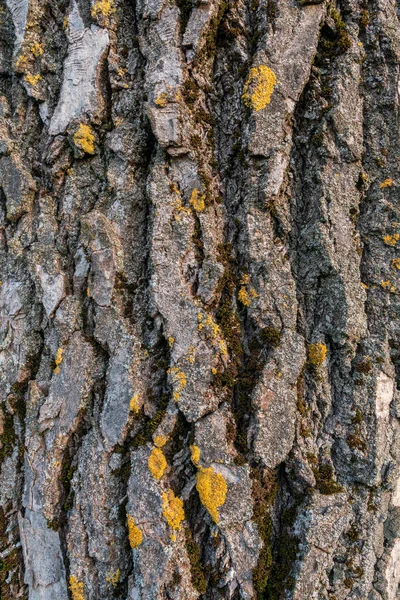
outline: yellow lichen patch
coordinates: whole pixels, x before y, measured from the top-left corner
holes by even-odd
[[[167,466],[167,462],[163,453],[160,448],[153,448],[148,460],[148,467],[152,474],[155,479],[160,479],[164,473]]]
[[[395,258],[397,259],[392,259],[391,266],[392,264],[392,268],[399,269],[400,271],[400,258]]]
[[[205,195],[201,195],[198,189],[194,188],[191,194],[190,203],[192,205],[196,212],[200,212],[204,210],[205,208],[205,201],[206,197]]]
[[[171,376],[172,383],[174,388],[173,395],[175,402],[179,402],[178,401],[183,390],[186,387],[187,381],[185,373],[176,367],[171,367],[173,368],[168,369],[167,373]]]
[[[42,76],[39,74],[34,75],[30,74],[26,74],[28,75],[25,75],[25,81],[30,84],[29,85],[33,86],[37,85],[40,80],[42,80]]]
[[[221,330],[217,323],[215,322],[210,314],[204,315],[201,311],[198,315],[198,330],[202,335],[206,339],[211,340],[213,346],[218,349],[218,353],[222,356],[227,356],[228,354],[226,342],[222,339]]]
[[[131,398],[130,403],[130,411],[135,412],[133,413],[138,413],[140,409],[139,400],[139,394],[136,394]]]
[[[164,435],[156,435],[153,440],[156,447],[157,446],[159,448],[163,447],[167,442],[167,437]]]
[[[196,445],[192,445],[190,446],[191,458],[193,464],[197,466],[199,462],[201,453],[200,450],[200,448]]]
[[[219,519],[218,508],[225,503],[227,492],[227,484],[222,474],[215,472],[212,467],[205,468],[199,467],[197,473],[196,488],[200,496],[200,500],[210,514],[214,522],[217,523]]]
[[[137,548],[141,544],[143,539],[143,535],[140,529],[135,524],[134,518],[130,515],[127,516],[128,533],[128,537],[131,549]]]
[[[35,42],[31,45],[30,49],[31,55],[32,53],[35,58],[40,57],[43,53],[44,52],[43,47],[39,42]]]
[[[102,16],[107,17],[116,12],[116,8],[115,8],[113,0],[96,0],[92,8],[91,14],[94,17]]]
[[[162,509],[163,515],[168,524],[172,529],[177,530],[181,530],[181,524],[185,517],[183,505],[183,501],[178,497],[174,493],[171,489],[167,491],[162,493]]]
[[[391,292],[394,293],[397,291],[395,286],[393,286],[391,281],[389,280],[381,282],[381,287],[386,290]]]
[[[62,362],[62,358],[63,350],[60,346],[60,349],[59,347],[56,354],[55,363],[54,374],[59,374],[60,370],[60,365]]]
[[[174,337],[170,336],[169,338],[168,336],[168,343],[170,347],[172,347],[175,341]]]
[[[120,569],[117,569],[116,573],[111,571],[107,576],[106,574],[106,581],[110,583],[113,587],[117,587],[118,584],[120,579]]]
[[[95,144],[94,146],[95,138],[93,132],[90,126],[82,124],[80,124],[78,129],[74,135],[74,142],[75,146],[82,150],[86,153],[90,154],[94,154],[95,150]]]
[[[314,343],[309,345],[307,351],[309,365],[310,364],[314,366],[319,366],[325,361],[327,353],[327,348],[325,344],[321,343]]]
[[[383,189],[387,187],[391,187],[393,184],[393,180],[390,178],[388,178],[382,182],[379,187],[381,188],[379,189]]]
[[[254,288],[252,286],[249,291],[250,296],[253,298],[258,298],[258,294]]]
[[[189,346],[188,351],[188,352],[185,357],[185,360],[192,364],[195,362],[196,350],[197,349],[193,346]]]
[[[238,296],[238,300],[245,306],[250,306],[251,302],[250,296],[249,295],[245,287],[243,286],[242,286],[239,291]]]
[[[247,80],[246,80],[242,97],[245,105],[252,108],[256,111],[263,109],[270,103],[271,97],[277,82],[274,72],[268,67],[264,65],[259,65],[261,66],[251,68]]]
[[[83,582],[78,581],[77,577],[71,576],[70,575],[69,582],[69,588],[71,592],[72,598],[72,600],[84,600],[84,586]]]
[[[391,234],[383,236],[383,240],[386,245],[395,246],[398,241],[400,238],[400,233],[396,233],[392,235],[389,235]]]
[[[159,107],[163,107],[167,106],[168,102],[167,92],[162,92],[155,100],[155,104]]]

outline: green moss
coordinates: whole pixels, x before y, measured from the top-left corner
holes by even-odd
[[[363,414],[361,410],[359,409],[355,409],[355,413],[353,417],[352,418],[352,424],[360,424],[363,420]]]
[[[296,559],[299,546],[299,539],[291,533],[291,529],[295,521],[297,513],[297,508],[300,501],[298,500],[282,514],[281,521],[283,527],[277,538],[276,554],[273,563],[264,598],[268,598],[268,600],[281,600],[285,597],[285,593],[294,588],[295,581],[292,575],[292,567],[293,563]]]
[[[311,139],[311,143],[314,145],[318,147],[322,146],[324,138],[324,136],[323,132],[319,132],[319,133],[313,135]]]
[[[273,561],[272,558],[272,542],[273,530],[270,509],[276,495],[277,489],[277,482],[276,473],[272,471],[267,471],[263,478],[258,469],[253,468],[251,471],[253,504],[253,519],[257,525],[259,535],[263,543],[263,546],[260,552],[257,565],[253,571],[253,582],[256,598],[262,598],[267,586],[271,571]]]
[[[363,452],[365,452],[368,448],[367,444],[365,442],[361,437],[360,433],[358,431],[355,433],[349,434],[346,439],[346,441],[348,445],[352,450],[357,449]]]
[[[333,480],[333,469],[331,465],[325,463],[313,468],[313,472],[316,480],[316,488],[321,494],[328,495],[343,492],[343,487]]]
[[[263,342],[272,347],[275,348],[279,347],[281,340],[281,331],[278,329],[270,326],[260,330],[260,336]]]
[[[0,410],[2,410],[4,416],[3,425],[3,432],[0,437],[0,439],[2,446],[0,449],[0,466],[5,458],[12,453],[17,440],[14,428],[14,423],[13,416],[8,412],[6,408],[5,403],[0,404]]]
[[[365,28],[366,27],[369,25],[370,19],[369,13],[368,10],[364,9],[362,9],[360,15],[360,25]]]
[[[192,533],[189,527],[185,527],[185,539],[187,552],[190,563],[191,574],[191,578],[193,586],[200,594],[204,594],[207,589],[207,583],[204,574],[204,570],[201,561],[201,555],[199,546],[193,539]]]
[[[356,364],[355,369],[360,373],[365,374],[369,374],[372,370],[373,368],[371,360],[369,357],[367,357]]]

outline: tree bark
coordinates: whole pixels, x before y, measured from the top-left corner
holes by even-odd
[[[253,599],[284,600],[394,600],[400,598],[400,355],[399,76],[400,42],[399,5],[391,0],[198,0],[0,0],[0,599],[59,600]]]

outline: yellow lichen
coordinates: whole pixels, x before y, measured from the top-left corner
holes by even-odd
[[[321,343],[314,343],[308,345],[307,353],[308,355],[308,361],[310,365],[316,366],[320,366],[325,360],[327,353],[327,348],[325,344]]]
[[[167,106],[168,102],[167,92],[162,92],[155,100],[155,104],[159,107],[163,107]]]
[[[174,493],[171,489],[167,491],[162,493],[162,509],[163,515],[168,524],[172,529],[177,530],[181,530],[181,524],[185,517],[183,505],[183,501],[178,497]]]
[[[245,287],[243,286],[242,286],[239,291],[238,296],[238,300],[245,306],[250,306],[251,302],[250,296],[249,295]]]
[[[159,479],[162,477],[167,466],[167,462],[163,453],[160,448],[153,448],[148,460],[148,467],[152,474],[155,479]]]
[[[157,446],[159,448],[163,447],[167,442],[167,437],[164,435],[156,435],[153,440],[156,447]]]
[[[387,187],[391,187],[393,184],[393,180],[390,178],[388,178],[382,182],[379,187],[381,188],[379,189],[383,189]]]
[[[192,445],[190,446],[191,458],[193,464],[197,466],[199,462],[201,453],[200,452],[200,448],[196,445]]]
[[[116,12],[116,8],[115,8],[113,0],[96,0],[92,8],[91,14],[94,17],[102,16],[107,17]]]
[[[253,298],[258,298],[258,294],[254,288],[252,286],[249,291],[250,296]]]
[[[26,74],[28,75],[25,75],[25,81],[30,84],[28,85],[35,86],[41,79],[42,81],[42,76],[39,74],[34,75],[30,74]]]
[[[210,514],[214,522],[217,523],[219,519],[218,508],[225,503],[227,492],[227,484],[222,474],[215,472],[212,467],[205,468],[199,467],[197,473],[196,488],[199,494],[200,500]]]
[[[31,54],[36,58],[42,55],[44,51],[43,48],[43,47],[39,42],[35,42],[31,45],[30,50]]]
[[[204,315],[201,311],[198,315],[198,330],[202,335],[206,339],[211,340],[213,346],[218,349],[218,353],[222,356],[227,356],[228,354],[226,342],[222,339],[220,327],[215,322],[210,314]]]
[[[80,149],[89,154],[94,154],[95,150],[95,144],[94,146],[95,138],[93,132],[90,126],[82,124],[80,124],[78,129],[74,135],[74,144]]]
[[[72,598],[72,600],[84,600],[84,586],[83,582],[78,581],[77,577],[71,576],[70,575],[69,582],[69,588],[71,592]]]
[[[106,581],[110,583],[113,587],[117,587],[118,584],[120,579],[120,569],[117,569],[117,571],[115,573],[111,571],[107,576],[106,574]]]
[[[175,341],[174,337],[170,336],[169,338],[168,336],[168,343],[170,347],[172,347]]]
[[[192,205],[196,212],[200,212],[204,210],[205,208],[205,201],[206,197],[205,195],[201,195],[198,189],[194,188],[191,194],[190,203]]]
[[[252,108],[256,111],[263,109],[269,104],[277,81],[274,72],[268,67],[264,65],[259,65],[261,66],[251,68],[247,80],[246,80],[242,97],[245,105]]]
[[[400,238],[400,233],[396,233],[392,235],[389,235],[391,234],[383,236],[383,240],[386,245],[395,246],[398,241]]]
[[[186,387],[187,381],[185,373],[176,367],[171,367],[167,372],[171,377],[173,388],[174,388],[173,395],[175,402],[179,402],[178,401],[183,390]]]
[[[129,541],[131,549],[137,548],[141,544],[143,539],[143,535],[141,531],[135,524],[134,518],[130,515],[127,516],[128,534]]]
[[[400,258],[395,258],[397,259],[392,259],[391,265],[392,263],[392,268],[395,268],[400,270]]]
[[[62,362],[62,358],[63,350],[60,346],[57,351],[55,361],[54,360],[55,363],[54,374],[59,374],[60,372],[60,365]]]
[[[195,362],[196,350],[197,349],[193,346],[189,346],[188,351],[188,352],[185,357],[185,360],[192,364]]]
[[[140,409],[139,400],[139,394],[136,394],[131,398],[130,403],[130,411],[135,412],[133,413],[138,413]]]
[[[397,291],[395,286],[393,286],[391,281],[389,280],[385,281],[383,281],[381,282],[381,286],[382,288],[391,292],[394,293]]]

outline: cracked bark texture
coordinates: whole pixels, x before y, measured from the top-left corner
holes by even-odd
[[[391,600],[400,599],[400,330],[399,101],[400,5],[394,0],[147,0],[0,0],[0,599],[59,600],[258,599],[281,600]]]

